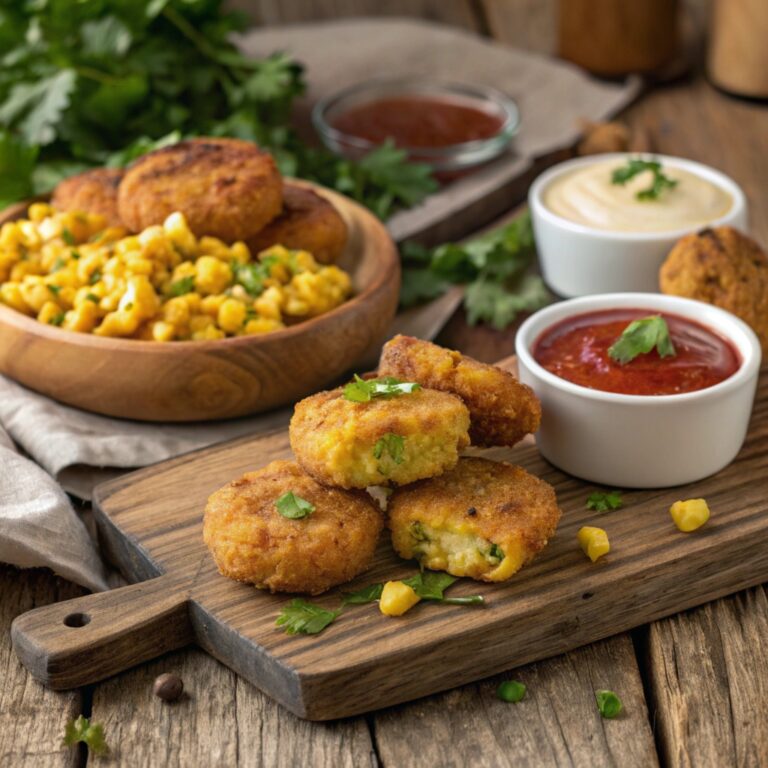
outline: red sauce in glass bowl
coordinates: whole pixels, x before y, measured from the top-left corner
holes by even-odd
[[[732,376],[741,366],[740,355],[731,343],[703,325],[676,315],[641,309],[612,309],[578,315],[559,322],[542,333],[533,346],[532,353],[535,360],[548,371],[570,382],[593,389],[622,394],[658,396],[684,393],[708,388]],[[666,320],[676,352],[675,356],[660,357],[655,350],[638,356],[623,365],[609,357],[608,350],[632,320],[659,314]]]
[[[332,120],[333,127],[345,134],[358,137],[379,145],[390,137],[398,147],[415,148],[433,148],[444,147],[476,140],[488,139],[498,134],[504,123],[503,118],[499,115],[455,101],[423,96],[404,96],[381,98],[352,107]]]

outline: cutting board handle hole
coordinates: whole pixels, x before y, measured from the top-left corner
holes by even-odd
[[[85,626],[90,623],[91,619],[90,615],[86,613],[71,613],[64,617],[63,623],[68,627],[75,628],[80,628]]]

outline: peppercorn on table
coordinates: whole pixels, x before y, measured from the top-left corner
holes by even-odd
[[[361,717],[330,723],[302,722],[206,654],[196,649],[180,651],[94,686],[63,693],[51,692],[35,682],[13,656],[7,634],[12,617],[28,609],[81,594],[79,589],[42,571],[0,570],[0,667],[5,671],[0,693],[0,765],[74,766],[99,760],[60,746],[66,723],[82,713],[103,724],[115,764],[157,766],[219,765],[396,766],[545,766],[762,765],[768,754],[768,720],[763,716],[768,700],[768,604],[764,587],[757,587],[572,652],[451,691]],[[768,114],[763,107],[728,99],[698,80],[660,89],[628,112],[629,123],[649,131],[657,151],[717,162],[721,169],[740,180],[751,196],[753,232],[764,244],[768,239]],[[490,362],[512,351],[514,334],[471,328],[457,315],[439,341]],[[171,671],[183,678],[187,694],[170,706],[151,695],[152,683],[160,673]],[[619,696],[624,709],[616,719],[602,719],[596,705],[595,691],[610,690]],[[512,679],[527,686],[522,700],[515,704],[496,698],[497,685]],[[756,471],[743,488],[764,482],[765,468]],[[492,16],[492,29],[496,29],[512,5]],[[518,34],[522,26],[509,24],[508,35]],[[707,533],[703,530],[678,535],[692,537]]]

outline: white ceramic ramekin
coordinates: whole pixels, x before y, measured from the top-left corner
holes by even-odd
[[[553,291],[561,296],[570,297],[621,291],[658,291],[658,270],[675,243],[683,236],[690,233],[690,228],[661,232],[613,232],[582,225],[564,218],[550,211],[543,203],[543,194],[548,185],[559,176],[579,167],[612,159],[625,160],[638,154],[612,153],[579,158],[555,165],[536,178],[529,191],[529,203],[539,259],[544,279]],[[663,165],[688,171],[719,186],[731,195],[734,203],[726,214],[710,222],[709,226],[729,225],[745,231],[748,225],[747,203],[742,189],[729,177],[714,169],[694,161],[663,155],[649,155],[645,157],[661,160]]]
[[[570,474],[603,485],[624,488],[666,487],[694,482],[721,470],[735,458],[743,443],[750,418],[761,358],[760,343],[752,330],[738,318],[723,310],[697,301],[658,294],[619,293],[579,298],[550,305],[528,318],[518,331],[516,343],[520,380],[532,387],[542,402],[542,424],[536,436],[538,448],[548,461]],[[699,322],[733,343],[741,358],[741,366],[731,377],[709,388],[689,393],[660,396],[623,395],[591,389],[572,383],[548,371],[536,362],[531,351],[541,334],[559,322],[573,316],[620,307],[670,313]]]

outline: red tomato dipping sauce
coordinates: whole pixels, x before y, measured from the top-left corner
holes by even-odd
[[[543,332],[533,345],[532,354],[535,360],[548,371],[568,381],[588,388],[621,394],[654,396],[679,394],[708,388],[731,377],[741,367],[741,357],[733,345],[713,331],[693,320],[652,310],[622,308],[587,313],[563,320]],[[675,351],[674,355],[661,357],[655,349],[637,356],[624,365],[611,358],[607,352],[633,320],[660,314],[666,322]]]
[[[425,148],[450,146],[471,141],[491,138],[499,132],[504,122],[500,115],[453,100],[422,96],[403,96],[378,99],[351,108],[333,119],[333,127],[342,132],[378,144],[391,137],[397,146]]]

